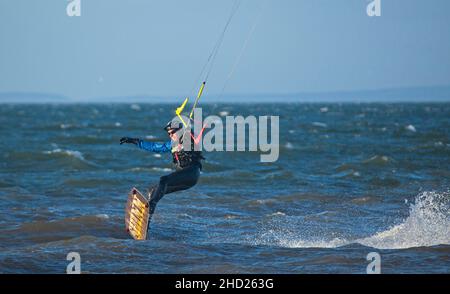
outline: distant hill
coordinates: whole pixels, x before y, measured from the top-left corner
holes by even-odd
[[[304,92],[292,94],[271,94],[249,95],[232,95],[222,99],[232,102],[253,102],[257,101],[262,102],[345,102],[450,102],[450,86],[436,86],[434,87],[422,87],[400,88],[373,90],[349,91],[321,92]],[[208,100],[216,101],[214,95]]]
[[[61,103],[70,102],[69,98],[62,95],[48,93],[26,92],[0,92],[0,103]]]
[[[220,97],[206,93],[202,99],[202,103],[216,103],[221,102],[228,103],[281,103],[304,102],[310,103],[319,102],[395,102],[450,102],[450,86],[435,86],[431,87],[420,87],[398,88],[374,90],[348,91],[322,92],[305,92],[290,94],[279,94],[275,93],[257,94],[225,94]],[[99,97],[87,99],[76,99],[57,94],[45,93],[0,92],[0,103],[179,103],[184,96],[177,95],[161,97],[163,96],[136,95],[109,97]]]

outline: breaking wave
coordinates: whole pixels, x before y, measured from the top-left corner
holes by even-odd
[[[85,159],[84,155],[79,151],[73,150],[68,150],[57,148],[50,151],[44,151],[43,154],[50,155],[55,157],[61,161],[61,163],[70,164],[81,164],[85,166],[95,167],[98,165],[86,159]]]
[[[385,231],[376,234],[370,237],[358,240],[357,242],[363,245],[380,249],[401,249],[415,247],[426,247],[444,244],[450,244],[450,193],[424,192],[417,197],[414,204],[410,205],[410,212],[408,217],[400,224],[394,226]]]
[[[78,151],[67,150],[63,150],[63,149],[58,148],[51,151],[44,151],[44,154],[60,154],[65,155],[78,159],[82,161],[86,161],[82,153]]]
[[[261,245],[276,245],[281,247],[294,248],[334,248],[356,243],[365,246],[380,249],[403,249],[417,247],[427,247],[439,245],[450,245],[450,192],[441,193],[435,192],[424,192],[417,196],[414,203],[410,205],[409,216],[399,224],[392,226],[388,229],[377,233],[369,237],[359,239],[343,238],[333,235],[325,237],[327,233],[314,230],[302,229],[302,233],[300,234],[281,228],[267,230],[255,241],[250,243]]]

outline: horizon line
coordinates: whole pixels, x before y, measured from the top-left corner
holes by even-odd
[[[338,103],[343,102],[387,102],[386,99],[390,101],[405,102],[421,102],[450,102],[450,85],[434,85],[432,86],[419,86],[397,87],[374,89],[350,90],[316,91],[293,92],[287,93],[236,93],[224,95],[214,94],[208,94],[204,95],[203,103],[222,103],[226,102],[239,103],[249,103],[258,102],[257,98],[261,102],[285,103],[300,102],[334,102]],[[180,98],[186,95],[168,95],[138,94],[115,96],[102,96],[76,99],[66,95],[48,92],[28,91],[5,91],[0,93],[0,104],[33,104],[52,103],[71,104],[78,103],[82,104],[97,103],[156,103],[165,104],[178,102]],[[385,94],[385,97],[374,97],[372,96],[381,93]],[[276,97],[289,99],[283,101],[277,101]],[[329,97],[332,95],[341,95],[347,97]],[[423,93],[427,90],[435,91],[432,93]],[[45,101],[35,101],[36,98],[41,98]],[[433,96],[428,98],[420,96],[428,95]],[[410,97],[404,97],[406,94],[413,95]],[[245,98],[245,101],[239,101],[239,99]],[[361,95],[361,97],[355,97],[355,95]],[[3,97],[6,101],[1,101]],[[404,95],[400,95],[402,91]]]

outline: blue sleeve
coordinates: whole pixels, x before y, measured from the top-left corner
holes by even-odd
[[[164,153],[171,152],[171,141],[169,141],[165,143],[147,142],[142,140],[139,140],[138,145],[139,148],[148,151],[158,153]]]

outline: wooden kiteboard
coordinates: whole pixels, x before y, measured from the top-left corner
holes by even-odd
[[[148,199],[141,194],[136,188],[133,188],[128,195],[128,198],[125,211],[125,224],[127,232],[136,240],[146,240],[147,236],[147,232],[149,219],[149,210]]]

